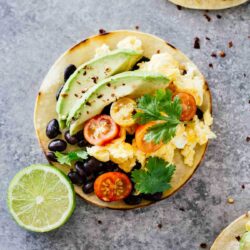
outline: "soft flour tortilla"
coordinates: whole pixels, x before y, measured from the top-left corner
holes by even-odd
[[[246,223],[250,220],[250,212],[247,212],[247,213],[243,215],[234,221],[228,226],[224,229],[216,239],[210,250],[238,250],[239,248],[239,241],[235,238],[239,236],[241,237],[246,231],[245,227]]]
[[[198,9],[223,9],[233,7],[247,2],[249,0],[168,0],[170,1],[177,5],[179,5],[187,8]]]
[[[134,31],[120,30],[122,31],[115,31],[91,37],[79,43],[64,53],[53,65],[44,79],[37,97],[34,116],[34,121],[36,133],[40,144],[44,153],[48,151],[48,144],[50,140],[47,137],[45,132],[48,122],[52,119],[57,118],[56,107],[56,93],[59,88],[64,82],[63,78],[65,69],[70,63],[78,66],[94,57],[95,49],[105,43],[110,46],[111,49],[114,49],[119,41],[129,36],[135,36],[142,41],[144,52],[144,56],[149,58],[158,51],[162,52],[167,52],[173,55],[176,60],[183,63],[188,62],[193,64],[185,55],[174,47],[158,37],[152,35]],[[196,153],[193,167],[186,166],[183,162],[183,158],[180,154],[176,153],[174,160],[177,168],[171,183],[173,187],[164,194],[163,199],[171,195],[180,188],[183,184],[187,182],[194,172],[203,158],[207,146],[206,144],[201,146],[196,146]],[[89,202],[102,207],[117,209],[127,209],[145,206],[154,202],[144,201],[141,204],[133,206],[125,204],[123,201],[109,203],[101,201],[93,194],[87,195],[82,192],[81,187],[75,186],[76,193]],[[205,83],[204,100],[203,104],[201,108],[204,111],[211,108],[211,95],[207,83]],[[52,164],[68,173],[69,171],[69,167],[65,165],[61,165],[57,163],[51,162]],[[77,148],[68,144],[67,151],[71,151]],[[62,135],[57,138],[63,138],[63,135]],[[203,76],[199,73],[203,80]]]

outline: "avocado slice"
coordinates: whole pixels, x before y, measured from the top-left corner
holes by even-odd
[[[70,77],[66,82],[61,92],[56,106],[56,110],[59,116],[59,122],[62,127],[64,126],[64,121],[66,120],[69,113],[76,101],[80,99],[85,92],[99,81],[112,75],[125,71],[130,70],[135,64],[142,56],[142,52],[137,51],[133,50],[122,49],[118,49],[111,52],[107,55],[91,60],[81,65],[77,69]]]
[[[83,123],[94,116],[101,113],[102,109],[106,106],[118,99],[125,96],[130,96],[133,98],[152,92],[160,88],[166,88],[169,82],[168,78],[162,75],[157,73],[138,71],[131,71],[129,72],[124,72],[103,80],[89,89],[75,105],[70,112],[67,120],[67,124],[70,128],[70,134],[73,135],[82,129]]]

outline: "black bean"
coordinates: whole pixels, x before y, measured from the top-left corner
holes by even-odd
[[[56,119],[52,119],[47,125],[46,130],[46,134],[48,138],[52,139],[59,135],[60,133],[59,124],[57,120]]]
[[[154,194],[143,194],[143,198],[150,201],[157,201],[161,200],[162,196],[162,192],[158,192]]]
[[[79,141],[83,140],[84,139],[83,130],[81,130],[74,135],[77,139]]]
[[[104,168],[102,163],[93,157],[91,157],[86,161],[85,161],[83,165],[83,169],[84,169],[87,175],[95,174],[100,171]]]
[[[64,82],[66,82],[71,75],[75,72],[76,68],[76,66],[72,64],[71,64],[65,69],[64,74]]]
[[[135,136],[133,135],[131,135],[127,133],[126,136],[125,142],[132,144],[132,140],[133,140]]]
[[[88,194],[93,192],[94,190],[94,183],[92,180],[91,182],[87,182],[87,183],[83,185],[82,189],[84,193]]]
[[[68,176],[72,183],[80,186],[84,183],[84,179],[75,171],[71,170],[68,174]]]
[[[150,60],[149,58],[143,56],[136,64],[135,66],[134,64],[134,68],[133,66],[132,70],[136,70],[139,69],[139,65],[137,64],[144,62],[146,62]]]
[[[102,114],[110,115],[110,110],[112,103],[104,107],[104,109],[103,109],[101,114]]]
[[[46,156],[49,161],[53,162],[57,162],[57,159],[54,153],[55,152],[46,152]]]
[[[78,140],[76,136],[71,136],[69,131],[66,131],[64,135],[65,140],[69,143],[69,144],[74,145],[78,142]]]
[[[203,111],[201,109],[197,108],[196,115],[197,115],[199,119],[203,119]]]
[[[87,173],[85,172],[84,167],[83,168],[84,163],[80,161],[77,161],[75,164],[75,168],[78,174],[83,177],[86,178],[87,177]]]
[[[61,152],[65,150],[67,146],[67,144],[64,140],[58,139],[54,139],[56,140],[52,140],[49,144],[48,147],[50,151],[55,151],[53,152],[57,151]]]
[[[91,145],[84,139],[79,141],[78,141],[77,145],[80,147],[84,147],[89,146]]]
[[[64,86],[63,84],[58,90],[56,94],[56,102],[59,98],[59,96]]]
[[[142,199],[141,195],[131,195],[133,194],[130,195],[126,198],[124,200],[125,203],[129,205],[136,205],[141,203]]]
[[[91,174],[86,177],[87,182],[91,182],[95,180],[97,176],[93,174]]]

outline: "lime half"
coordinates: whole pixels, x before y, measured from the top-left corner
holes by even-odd
[[[73,186],[65,174],[52,166],[39,164],[35,165],[32,165],[22,170],[14,177],[9,186],[8,193],[8,204],[10,212],[18,224],[28,230],[39,232],[46,232],[58,228],[66,222],[73,212],[75,207],[75,194]]]

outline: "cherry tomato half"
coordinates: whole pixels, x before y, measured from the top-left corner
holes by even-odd
[[[135,111],[136,106],[136,102],[130,98],[126,97],[124,97],[113,103],[110,110],[110,114],[112,118],[118,125],[123,126],[130,126],[134,124],[135,124],[135,120],[133,118],[133,114]]]
[[[98,198],[104,201],[108,202],[120,200],[125,198],[130,194],[132,189],[132,185],[130,180],[127,175],[124,174],[119,172],[108,172],[101,175],[95,180],[94,187],[94,191]]]
[[[174,97],[178,96],[180,99],[180,100],[182,107],[181,121],[189,121],[193,118],[196,113],[196,109],[197,110],[195,98],[190,94],[184,92],[180,92],[176,94],[175,93]]]
[[[138,127],[136,130],[135,137],[137,148],[146,153],[150,153],[155,151],[159,149],[162,145],[162,143],[156,144],[153,142],[149,142],[145,141],[144,137],[150,127],[156,124],[158,122],[153,121],[148,123],[147,124],[138,126]]]
[[[113,121],[111,117],[107,115],[98,115],[94,117],[87,121],[84,127],[84,136],[86,140],[90,143],[94,145],[103,145],[107,143],[113,139],[117,136],[119,132],[119,128],[117,124]]]

